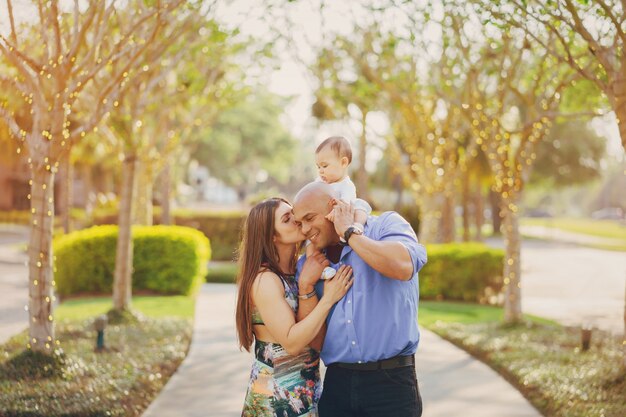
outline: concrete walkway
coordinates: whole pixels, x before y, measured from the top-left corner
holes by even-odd
[[[9,338],[25,329],[28,325],[29,317],[25,307],[28,303],[28,282],[27,257],[22,247],[28,239],[28,228],[14,225],[0,224],[0,344],[6,342]]]
[[[237,349],[234,320],[235,286],[226,284],[205,284],[202,288],[197,301],[193,341],[188,356],[157,398],[144,413],[142,417],[240,417],[253,356]],[[452,416],[475,417],[540,417],[539,413],[523,398],[519,392],[488,367],[432,333],[422,329],[422,338],[417,356],[417,372],[424,405],[424,417],[448,417]]]

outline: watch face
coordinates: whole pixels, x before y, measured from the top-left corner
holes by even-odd
[[[359,228],[354,225],[351,225],[346,231],[344,235],[344,238],[349,245],[349,238],[350,238],[352,234],[356,234],[360,235],[363,233]]]

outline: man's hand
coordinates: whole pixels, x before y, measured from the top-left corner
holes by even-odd
[[[332,213],[334,227],[337,234],[342,237],[347,229],[354,223],[354,216],[355,210],[352,204],[345,202],[341,200],[336,200]]]

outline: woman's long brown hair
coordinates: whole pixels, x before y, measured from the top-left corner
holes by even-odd
[[[236,281],[238,290],[236,312],[236,323],[240,348],[249,351],[254,340],[252,325],[252,285],[259,272],[264,269],[272,271],[280,275],[288,271],[281,271],[279,265],[279,255],[272,239],[275,234],[275,211],[281,202],[291,204],[282,198],[273,198],[262,201],[252,208],[246,219],[242,232],[242,237],[238,253],[238,273]]]

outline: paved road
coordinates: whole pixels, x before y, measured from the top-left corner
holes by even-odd
[[[626,252],[600,250],[561,242],[534,240],[524,240],[522,246],[522,308],[524,312],[553,319],[564,324],[577,326],[586,323],[619,334],[623,333],[624,295],[626,283]],[[489,239],[488,243],[502,248],[502,240]]]

